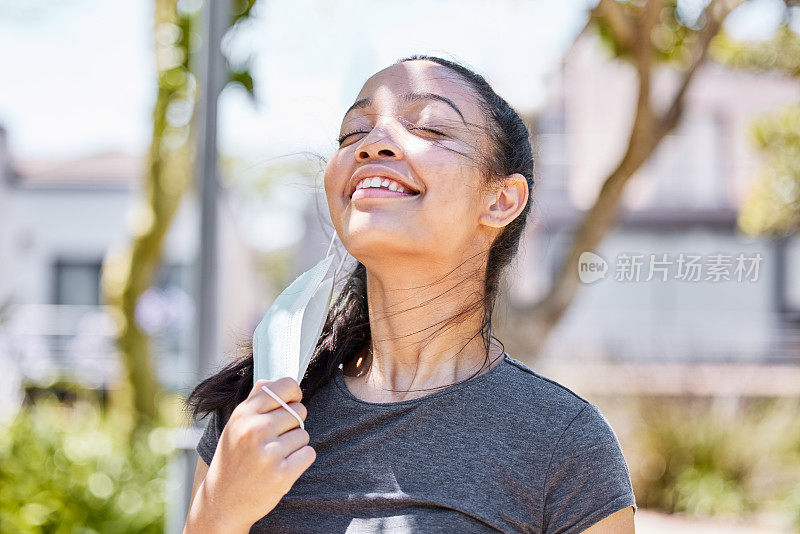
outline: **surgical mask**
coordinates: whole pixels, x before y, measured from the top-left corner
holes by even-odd
[[[256,328],[253,335],[254,383],[262,378],[272,382],[287,376],[294,377],[299,384],[305,374],[327,317],[336,279],[347,255],[343,254],[341,261],[332,275],[328,274],[334,258],[331,252],[336,235],[334,231],[326,256],[313,267],[296,278],[274,301]],[[268,389],[263,389],[300,420],[296,413]]]

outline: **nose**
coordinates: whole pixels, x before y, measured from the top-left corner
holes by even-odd
[[[361,141],[355,152],[357,161],[361,162],[376,159],[385,158],[402,159],[402,150],[391,134],[388,128],[381,128],[375,127]]]

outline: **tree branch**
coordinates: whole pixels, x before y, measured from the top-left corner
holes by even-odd
[[[620,48],[629,51],[634,49],[634,25],[617,0],[601,0],[592,12],[592,16],[596,18],[601,18],[610,28]]]
[[[697,70],[706,61],[711,40],[718,34],[725,19],[732,10],[742,4],[745,0],[712,0],[704,11],[706,19],[706,25],[697,33],[697,40],[692,51],[692,59],[688,68],[684,71],[681,82],[670,106],[660,119],[656,133],[659,139],[675,128],[682,113],[685,94]]]

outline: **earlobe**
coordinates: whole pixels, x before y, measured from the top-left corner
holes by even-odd
[[[486,196],[487,202],[485,209],[480,218],[480,222],[487,226],[498,228],[505,227],[513,221],[526,206],[529,194],[527,181],[523,175],[517,173],[506,177],[501,184],[488,192]]]

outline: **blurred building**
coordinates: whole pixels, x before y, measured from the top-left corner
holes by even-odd
[[[119,369],[113,341],[114,326],[102,298],[100,284],[102,262],[109,249],[123,246],[127,239],[126,220],[140,194],[145,158],[125,153],[104,153],[66,160],[16,160],[8,153],[5,130],[0,137],[0,371],[6,395],[19,396],[19,384],[25,380],[46,383],[63,375],[97,387],[108,387],[116,380]],[[198,247],[197,201],[191,193],[184,200],[166,237],[162,264],[153,287],[144,292],[137,309],[137,322],[152,336],[159,377],[168,389],[184,391],[198,382],[194,357],[194,264]],[[230,210],[221,198],[220,221],[220,321],[224,329],[219,356],[233,348],[233,342],[252,325],[255,300],[253,262],[234,229]]]
[[[629,182],[618,223],[595,252],[608,262],[607,278],[581,286],[575,300],[543,349],[544,360],[556,361],[685,362],[800,363],[800,238],[747,240],[736,229],[737,210],[745,196],[759,159],[748,137],[751,121],[781,104],[798,102],[798,81],[769,74],[752,74],[709,63],[700,69],[688,93],[682,123],[661,144],[652,158]],[[572,233],[626,148],[636,100],[637,80],[631,66],[610,59],[594,34],[586,33],[577,40],[551,82],[551,100],[531,121],[535,123],[538,183],[533,192],[535,224],[531,226],[511,298],[519,304],[534,302],[545,293],[570,246]],[[704,269],[699,281],[676,279],[679,254],[701,256],[704,264],[714,255],[760,257],[757,276],[741,281],[708,276]],[[658,107],[668,101],[677,80],[674,72],[664,68],[654,79],[654,101]],[[643,255],[640,279],[615,279],[615,266],[627,258]],[[668,272],[665,282],[660,272],[648,281],[651,253]]]

